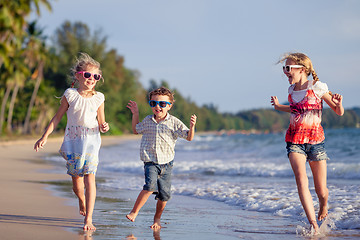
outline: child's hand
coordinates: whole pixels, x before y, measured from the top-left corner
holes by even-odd
[[[131,110],[132,114],[138,114],[139,110],[138,112],[138,107],[136,102],[134,101],[132,101],[130,100],[127,106],[127,108],[129,108]]]
[[[275,107],[280,104],[279,103],[277,96],[271,96],[271,104]]]
[[[34,149],[37,153],[38,151],[41,147],[41,150],[46,143],[47,142],[47,138],[42,138],[44,137],[40,138],[36,143],[35,142]]]
[[[191,117],[190,122],[190,127],[187,138],[185,138],[189,141],[192,141],[194,137],[195,132],[195,128],[197,117],[194,113]]]
[[[337,106],[341,106],[342,104],[342,100],[343,96],[339,94],[335,94],[332,96],[332,100]]]
[[[194,113],[191,117],[190,122],[190,128],[195,126],[196,124],[197,117]]]
[[[109,131],[110,128],[108,123],[106,122],[102,123],[100,126],[100,131],[103,133],[107,133],[105,132]]]

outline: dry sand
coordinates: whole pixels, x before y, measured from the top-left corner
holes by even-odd
[[[37,139],[24,140],[20,141],[0,142],[0,187],[1,191],[0,202],[1,209],[0,214],[0,232],[2,240],[12,239],[35,239],[40,240],[45,239],[60,240],[83,239],[84,234],[81,230],[83,222],[83,217],[78,214],[78,208],[71,206],[65,204],[68,199],[58,196],[54,196],[53,192],[46,188],[47,185],[42,184],[38,182],[70,179],[64,166],[64,174],[60,174],[48,173],[52,166],[44,163],[43,157],[49,154],[56,154],[61,146],[62,138],[51,138],[45,146],[40,152],[35,152],[32,147]],[[118,143],[122,140],[130,138],[130,136],[120,137],[106,137],[102,136],[102,146],[110,145]],[[72,232],[66,230],[66,228],[72,228],[79,229],[79,234]],[[75,197],[71,201],[77,201]]]
[[[0,240],[25,240],[29,239],[44,240],[60,240],[120,239],[156,239],[190,239],[271,239],[287,239],[295,235],[294,231],[296,227],[288,223],[283,218],[259,212],[242,210],[222,203],[183,196],[174,196],[167,206],[162,220],[165,227],[159,231],[153,231],[149,228],[151,224],[155,206],[155,200],[149,200],[142,210],[135,223],[128,221],[125,217],[133,205],[139,191],[119,190],[119,199],[126,199],[113,202],[103,203],[99,200],[94,211],[98,211],[97,219],[94,218],[97,229],[96,233],[82,232],[83,217],[78,214],[77,201],[75,195],[70,199],[56,191],[49,185],[40,182],[70,180],[64,165],[64,174],[52,173],[53,166],[45,163],[44,156],[51,154],[57,154],[62,142],[62,138],[50,138],[44,149],[37,153],[32,149],[36,139],[20,141],[0,142],[0,187],[1,191],[0,202]],[[102,136],[102,147],[109,146],[140,137],[132,135],[120,136],[122,137]],[[108,218],[115,219],[112,223]]]

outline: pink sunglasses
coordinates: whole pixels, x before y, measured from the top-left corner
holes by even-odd
[[[81,72],[76,72],[83,75],[83,77],[87,79],[91,77],[92,75],[93,77],[96,81],[99,81],[101,78],[101,74],[93,74],[89,72],[83,71],[79,71]]]

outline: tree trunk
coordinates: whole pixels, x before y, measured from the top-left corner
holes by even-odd
[[[36,82],[34,88],[29,105],[23,128],[23,133],[25,134],[30,133],[30,123],[31,113],[33,108],[40,84],[43,78],[43,69],[44,63],[42,62],[40,62],[37,69],[38,73],[37,72]]]
[[[47,116],[47,110],[46,106],[41,106],[40,111],[40,113],[37,120],[36,124],[34,128],[35,128],[35,133],[40,134],[42,134],[44,131],[46,127],[48,122],[49,122]]]
[[[13,91],[9,107],[7,123],[7,132],[11,134],[12,132],[12,119],[14,107],[17,95],[20,85],[17,83],[16,83]]]
[[[5,114],[6,104],[9,97],[10,93],[12,89],[12,87],[8,86],[7,85],[6,91],[3,98],[1,107],[0,118],[0,136],[2,133],[2,127],[4,122]]]

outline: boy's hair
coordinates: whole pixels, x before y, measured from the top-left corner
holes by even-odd
[[[295,53],[286,53],[279,61],[280,64],[288,59],[289,59],[293,61],[298,65],[300,65],[304,66],[307,76],[312,75],[314,82],[314,83],[319,80],[319,79],[314,69],[311,61],[309,57],[306,55],[302,53],[297,52]]]
[[[157,95],[163,95],[168,96],[171,103],[174,103],[175,101],[174,97],[174,93],[172,93],[168,88],[161,86],[163,87],[158,88],[154,90],[149,93],[149,100],[151,100],[152,96]]]
[[[95,60],[86,53],[80,52],[78,58],[76,58],[75,63],[71,69],[70,68],[71,73],[72,83],[72,88],[77,80],[75,76],[77,72],[84,71],[90,67],[96,68],[98,69],[100,74],[102,75],[102,72],[100,68],[100,63]],[[104,81],[103,77],[102,80]]]

